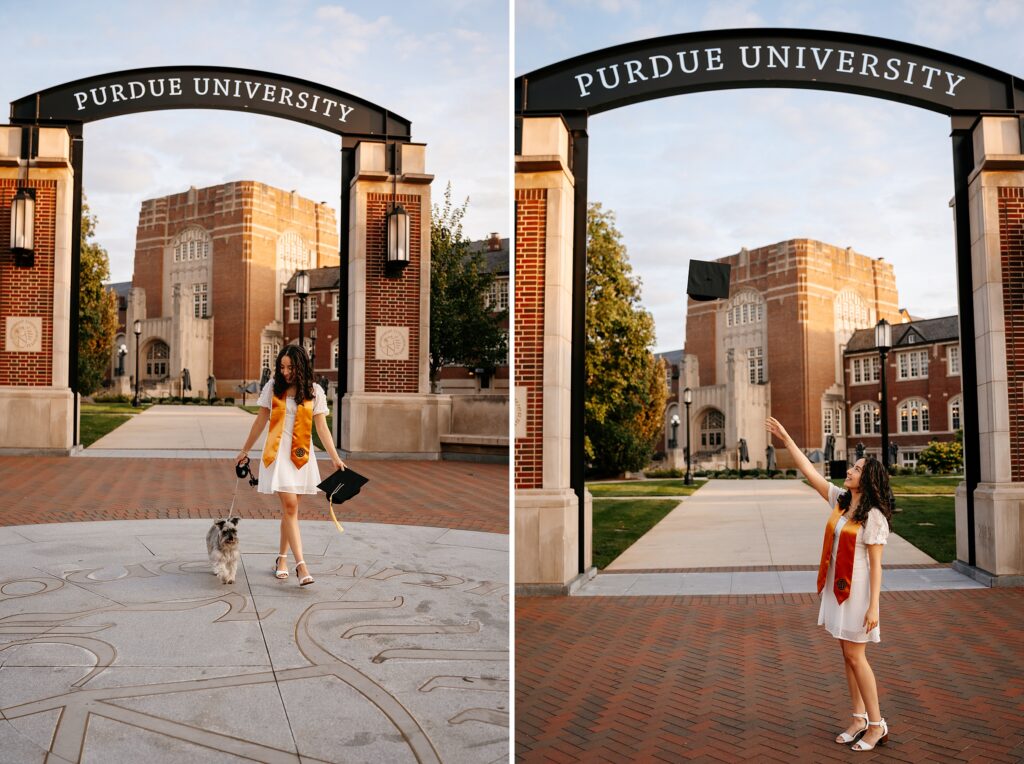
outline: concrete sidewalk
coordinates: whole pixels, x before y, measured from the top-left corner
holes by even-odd
[[[300,589],[295,576],[280,582],[272,575],[279,523],[244,519],[240,525],[243,554],[234,585],[222,585],[209,571],[204,542],[210,520],[150,520],[13,526],[0,529],[0,762],[208,762],[241,759],[273,762],[505,762],[508,755],[508,539],[507,535],[429,527],[347,523],[344,535],[327,522],[302,522],[304,556],[317,583]]]
[[[796,480],[711,480],[671,512],[607,567],[609,571],[633,571],[719,567],[786,566],[790,565],[817,566],[821,551],[822,533],[831,508],[810,486]],[[884,564],[918,565],[936,562],[897,534],[891,534],[884,553]]]
[[[197,452],[218,451],[226,453],[230,459],[242,448],[252,426],[254,415],[234,406],[167,405],[154,405],[124,423],[83,450],[82,456],[149,456],[165,455],[174,458],[197,458]],[[251,457],[256,458],[261,454],[266,435],[265,430],[250,451]],[[138,451],[159,451],[163,453],[137,454]]]
[[[604,569],[574,592],[577,596],[616,597],[711,595],[763,595],[815,593],[821,536],[830,508],[813,489],[799,481],[747,480],[712,480],[684,501]],[[985,588],[974,580],[940,564],[893,532],[885,548],[882,592]]]

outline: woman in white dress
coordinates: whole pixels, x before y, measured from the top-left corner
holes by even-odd
[[[298,522],[298,494],[317,494],[317,486],[321,479],[312,445],[312,428],[314,424],[335,468],[344,470],[345,464],[338,455],[326,422],[328,410],[325,392],[314,381],[310,361],[304,349],[297,345],[288,345],[277,355],[274,377],[264,386],[258,401],[260,408],[243,448],[236,458],[237,463],[248,458],[248,452],[269,421],[270,429],[264,447],[257,491],[267,494],[277,493],[282,507],[279,552],[273,571],[278,579],[288,579],[287,555],[290,548],[294,556],[296,572],[300,586],[314,583],[304,562]]]
[[[781,439],[797,466],[811,485],[834,508],[826,528],[817,588],[822,595],[818,623],[839,641],[843,654],[846,676],[852,700],[854,722],[834,739],[839,744],[853,743],[853,750],[869,750],[888,741],[888,727],[880,712],[876,680],[865,654],[867,642],[880,642],[879,601],[882,572],[882,551],[887,539],[892,511],[888,475],[883,465],[873,458],[861,458],[848,470],[842,491],[818,473],[781,424],[770,416],[766,423],[767,431]]]

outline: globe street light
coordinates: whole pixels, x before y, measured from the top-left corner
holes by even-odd
[[[680,421],[679,415],[674,413],[670,421],[672,429],[672,435],[669,442],[669,448],[673,449],[677,448],[677,431]]]
[[[693,484],[691,472],[690,447],[690,408],[692,401],[692,390],[688,387],[683,390],[683,399],[686,410],[686,446],[685,450],[686,470],[684,484],[689,486]]]
[[[881,400],[881,447],[883,464],[888,470],[889,462],[888,401],[887,395],[886,368],[886,355],[892,346],[891,325],[883,318],[877,324],[875,328],[875,345],[880,354]]]
[[[135,382],[135,396],[132,404],[134,408],[140,406],[139,391],[139,374],[140,338],[142,330],[140,320],[135,320],[133,324],[133,330],[136,340],[136,359]]]

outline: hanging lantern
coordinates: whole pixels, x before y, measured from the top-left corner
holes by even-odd
[[[388,276],[393,277],[400,276],[402,271],[410,262],[410,222],[408,212],[399,204],[394,204],[387,217],[387,254],[386,271]]]
[[[10,248],[14,256],[15,266],[29,268],[34,266],[34,223],[35,189],[29,188],[18,188],[11,204],[11,231]]]

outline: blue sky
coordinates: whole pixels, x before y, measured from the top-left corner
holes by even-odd
[[[693,94],[646,102],[597,115],[590,120],[589,197],[615,211],[634,269],[643,282],[643,303],[655,316],[658,350],[681,348],[684,344],[686,264],[689,258],[710,259],[794,237],[811,237],[893,263],[902,307],[923,318],[957,313],[952,211],[953,179],[948,119],[942,115],[886,101],[848,94],[776,89]],[[790,27],[846,31],[904,41],[958,55],[1024,77],[1024,0],[950,0],[827,2],[820,0],[761,2],[754,0],[520,0],[516,3],[514,72],[518,75],[576,55],[635,40],[690,31],[744,27]]]
[[[464,231],[470,238],[483,238],[492,230],[508,236],[509,199],[510,108],[506,83],[509,69],[509,11],[505,0],[428,1],[414,3],[277,1],[71,2],[24,3],[0,0],[0,20],[6,64],[0,77],[0,101],[6,103],[45,88],[84,77],[126,69],[184,64],[228,66],[266,71],[306,79],[356,95],[412,120],[414,141],[427,143],[427,171],[434,174],[433,201],[439,201],[449,180],[456,199],[471,198]],[[99,219],[98,240],[110,253],[113,281],[130,281],[138,213],[141,200],[232,180],[253,178],[338,207],[339,138],[325,131],[281,119],[222,111],[163,111],[103,120],[86,125],[84,183],[89,203]]]

